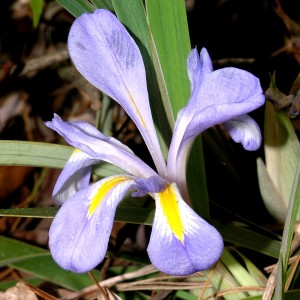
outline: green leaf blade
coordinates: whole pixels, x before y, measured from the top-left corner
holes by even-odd
[[[94,11],[95,7],[89,2],[85,0],[78,0],[74,1],[64,0],[56,0],[56,1],[72,14],[75,17],[77,17],[86,12],[92,13]]]
[[[188,55],[190,51],[190,44],[187,21],[184,1],[165,1],[147,0],[146,4],[149,24],[152,32],[165,79],[174,115],[176,116],[178,111],[185,106],[190,94],[190,87],[187,72],[186,63]]]

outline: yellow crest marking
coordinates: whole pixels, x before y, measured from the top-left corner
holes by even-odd
[[[82,152],[80,149],[76,148],[75,147],[71,155],[72,156],[78,154]]]
[[[171,185],[168,185],[162,192],[158,193],[159,199],[163,212],[172,231],[178,240],[179,239],[183,244],[184,240],[184,228],[183,226],[179,208],[178,203],[174,189]]]
[[[87,217],[90,218],[95,211],[98,206],[104,198],[108,192],[118,184],[129,179],[128,177],[120,176],[116,176],[118,177],[114,177],[107,180],[99,187],[97,192],[95,196],[93,198],[91,202],[88,210]]]

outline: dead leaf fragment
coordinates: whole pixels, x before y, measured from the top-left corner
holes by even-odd
[[[24,283],[20,282],[18,282],[15,287],[9,288],[5,293],[1,294],[0,295],[0,300],[38,300],[38,299],[34,292],[31,291]]]

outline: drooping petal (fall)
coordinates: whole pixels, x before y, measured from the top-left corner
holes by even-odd
[[[260,147],[262,139],[260,129],[257,123],[251,117],[247,115],[242,115],[244,116],[239,116],[228,121],[223,124],[225,128],[231,136],[234,141],[238,143],[241,143],[246,150],[251,151],[257,150]]]
[[[46,122],[45,125],[54,130],[64,137],[68,143],[74,147],[79,149],[90,156],[99,161],[102,160],[117,166],[129,173],[136,176],[145,178],[157,175],[157,173],[139,158],[126,146],[114,138],[105,136],[90,124],[83,122],[65,122],[57,115],[55,115],[52,121]]]
[[[81,273],[89,271],[94,268],[104,259],[107,249],[109,238],[112,228],[116,209],[118,204],[122,199],[124,195],[134,184],[134,180],[126,175],[119,175],[106,178],[80,191],[64,202],[54,219],[49,232],[49,244],[52,256],[57,263],[63,268],[77,273]]]
[[[145,69],[141,54],[136,44],[124,27],[113,14],[106,10],[100,9],[91,14],[84,13],[74,21],[69,34],[68,42],[68,46],[71,58],[79,72],[90,82],[119,103],[133,120],[137,126],[147,145],[159,173],[165,175],[166,173],[166,166],[158,141],[150,109],[146,80]]]
[[[187,275],[210,268],[220,258],[223,248],[223,241],[221,236],[216,229],[196,214],[185,202],[181,197],[175,184],[171,184],[162,192],[155,194],[156,206],[156,210],[149,244],[147,249],[151,262],[161,271],[173,275]]]

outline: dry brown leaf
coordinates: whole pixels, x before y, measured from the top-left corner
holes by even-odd
[[[38,299],[34,292],[31,291],[24,283],[20,282],[18,282],[15,287],[10,288],[5,292],[0,294],[0,300],[38,300]]]

